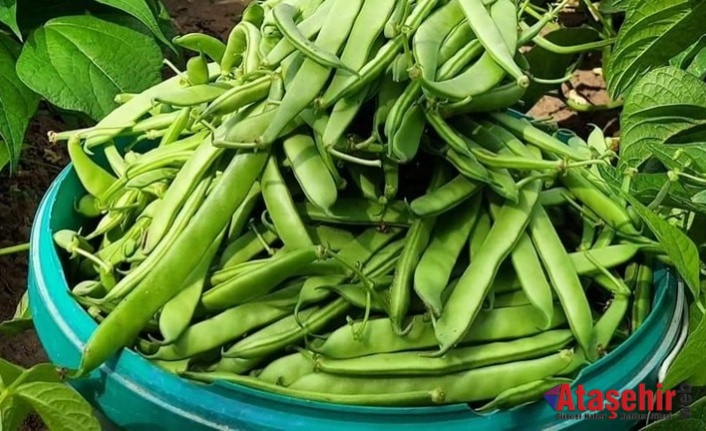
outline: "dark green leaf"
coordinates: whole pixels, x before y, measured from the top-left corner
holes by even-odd
[[[706,47],[703,47],[696,55],[689,66],[686,70],[690,73],[697,77],[698,79],[702,80],[706,79]]]
[[[0,23],[2,23],[9,27],[15,34],[18,38],[22,39],[22,38],[17,21],[17,0],[0,0]]]
[[[635,211],[641,218],[655,236],[666,253],[677,271],[684,280],[691,291],[695,298],[700,298],[700,260],[697,247],[685,233],[662,218],[649,209],[636,198],[627,193],[622,194],[633,207]]]
[[[674,57],[669,61],[669,65],[685,70],[687,69],[695,57],[702,49],[706,47],[706,34],[690,46]]]
[[[616,99],[628,92],[637,79],[651,69],[665,65],[672,58],[701,37],[703,26],[706,21],[706,2],[687,0],[662,0],[658,1],[636,1],[627,8],[627,17],[620,30],[614,50],[605,67],[608,89],[612,97]]]
[[[706,85],[689,73],[673,67],[663,67],[650,72],[637,82],[626,98],[622,120],[621,165],[638,166],[651,156],[650,144],[662,144],[670,138],[690,130],[698,132],[706,120]]]
[[[645,431],[672,431],[676,429],[683,431],[701,431],[706,429],[706,398],[697,399],[694,396],[693,401],[683,412],[677,412],[669,418],[654,423],[644,428]],[[675,402],[679,403],[679,392],[676,397]],[[693,389],[691,388],[690,395],[695,395]],[[676,408],[686,407],[679,404]],[[681,416],[683,414],[688,415],[688,417]]]
[[[0,171],[1,173],[5,166],[9,164],[10,160],[10,155],[8,147],[4,142],[0,140]]]
[[[53,19],[32,34],[18,61],[17,68],[20,78],[30,87],[60,108],[86,113],[96,120],[100,119],[117,107],[114,98],[117,93],[138,93],[160,82],[161,58],[160,51],[154,40],[137,32],[91,16],[75,16]]]
[[[539,78],[546,79],[555,79],[563,77],[567,74],[567,70],[575,61],[578,55],[567,55],[557,54],[540,47],[536,46],[525,55],[533,75]],[[583,27],[577,27],[573,28],[561,28],[545,35],[546,39],[560,46],[571,46],[595,41],[599,39],[599,35],[597,31],[591,28]],[[559,84],[554,85],[540,84],[533,82],[522,99],[527,106],[532,106],[546,93],[559,87]]]
[[[93,0],[23,0],[18,3],[18,23],[23,32],[27,32],[41,26],[50,19],[64,16],[81,15],[92,11],[96,4]]]
[[[100,423],[94,415],[90,404],[68,385],[59,383],[34,382],[23,385],[17,388],[17,395],[32,406],[51,431],[101,431]]]
[[[98,2],[116,8],[125,12],[136,18],[152,31],[157,38],[168,47],[173,48],[171,41],[166,38],[162,31],[156,18],[147,2],[144,0],[95,0]]]
[[[19,159],[24,140],[24,136],[31,117],[35,114],[39,103],[39,97],[26,86],[16,74],[15,67],[17,48],[9,49],[5,48],[13,43],[7,36],[0,34],[0,40],[4,40],[0,45],[0,139],[0,143],[5,146],[5,153],[9,154],[11,168],[14,169]]]

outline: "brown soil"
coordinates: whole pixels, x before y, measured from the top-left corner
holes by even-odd
[[[12,176],[6,172],[0,175],[0,248],[28,242],[32,224],[38,204],[50,184],[63,167],[68,163],[68,158],[62,145],[51,145],[46,138],[48,130],[64,130],[68,128],[60,116],[44,109],[31,123],[19,168]],[[164,0],[174,19],[177,33],[204,32],[225,40],[234,24],[239,18],[246,0]],[[546,96],[529,112],[536,117],[550,117],[560,122],[560,125],[584,135],[590,131],[588,124],[596,124],[614,134],[616,111],[612,111],[595,114],[577,114],[568,109],[561,100]],[[27,277],[27,259],[24,254],[0,257],[0,321],[11,318],[17,303],[26,289]],[[47,360],[33,330],[11,338],[0,336],[0,357],[26,367]],[[592,71],[593,65],[589,65],[586,69],[578,72],[571,83],[581,96],[596,105],[608,102],[602,77]],[[44,429],[40,421],[33,417],[23,427],[27,430]],[[570,86],[564,85],[564,94],[568,93]]]

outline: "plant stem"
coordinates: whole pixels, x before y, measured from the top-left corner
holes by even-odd
[[[1,249],[0,250],[0,256],[8,255],[12,254],[25,252],[30,250],[30,243],[24,243],[26,244],[22,244],[14,246]]]

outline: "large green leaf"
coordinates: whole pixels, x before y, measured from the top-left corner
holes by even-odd
[[[658,1],[636,1],[630,3],[625,21],[620,30],[614,51],[605,67],[609,91],[615,100],[628,92],[633,83],[647,71],[667,64],[670,59],[678,54],[701,37],[704,23],[706,19],[706,2],[690,0],[662,0]]]
[[[706,142],[706,133],[702,131],[706,121],[706,85],[691,74],[674,67],[668,66],[651,71],[636,83],[626,98],[622,120],[621,161],[623,165],[637,166],[650,157],[651,152],[650,145],[662,144],[674,138],[688,134],[696,142]],[[682,138],[679,143],[685,143]]]
[[[695,298],[700,299],[700,260],[698,250],[696,246],[690,238],[681,230],[662,218],[644,205],[636,198],[626,193],[622,195],[631,205],[635,211],[645,223],[657,239],[677,271],[683,279]]]
[[[167,39],[162,31],[156,18],[146,0],[95,0],[98,2],[121,10],[131,15],[136,18],[152,31],[155,36],[165,45],[173,48],[171,41]]]
[[[55,105],[64,109],[83,112],[98,120],[117,107],[114,98],[116,94],[140,92],[159,82],[162,61],[161,52],[154,40],[136,31],[90,16],[74,16],[50,20],[45,26],[35,31],[30,37],[18,61],[17,70],[22,81]]]
[[[15,34],[19,38],[21,39],[21,35],[17,21],[17,0],[0,0],[0,23],[2,23],[9,27]]]
[[[101,427],[99,421],[93,414],[91,406],[76,391],[66,384],[58,383],[36,382],[22,385],[17,388],[17,396],[32,406],[49,428],[54,431],[100,431]]]
[[[686,431],[703,431],[706,427],[706,398],[702,398],[691,404],[685,409],[685,413],[679,412],[667,419],[655,422],[641,429],[645,431],[671,431],[675,430]],[[676,403],[679,403],[679,394],[677,394]],[[677,406],[676,408],[683,407],[687,406]],[[688,414],[688,418],[683,416]]]
[[[14,169],[19,159],[27,127],[31,118],[35,114],[40,98],[24,84],[17,75],[15,70],[16,54],[19,48],[16,43],[4,35],[0,34],[0,139],[0,145],[4,146],[4,154],[9,157],[10,166]]]

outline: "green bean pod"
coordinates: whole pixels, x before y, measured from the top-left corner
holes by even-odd
[[[631,316],[631,330],[634,332],[643,325],[651,310],[653,287],[653,272],[652,267],[648,264],[640,265],[635,289],[634,300]]]
[[[346,198],[339,198],[334,206],[330,208],[329,213],[325,212],[318,207],[308,203],[297,203],[296,208],[301,217],[306,220],[337,224],[370,225],[378,225],[407,227],[412,224],[412,216],[403,202],[399,201],[394,201],[385,205],[364,199]]]
[[[272,354],[285,347],[298,342],[311,333],[315,333],[327,325],[332,320],[343,314],[350,306],[344,299],[340,298],[324,306],[312,308],[301,313],[298,321],[294,315],[283,319],[245,338],[237,343],[226,351],[222,353],[223,361],[227,361],[232,358],[252,359]]]
[[[414,351],[369,355],[356,358],[342,359],[333,359],[322,356],[316,357],[316,369],[324,373],[355,376],[421,376],[442,375],[495,365],[540,357],[551,354],[567,346],[573,339],[572,331],[559,329],[545,332],[532,336],[510,341],[502,341],[455,349],[442,358],[431,358],[423,355],[428,351]]]
[[[490,290],[499,269],[500,265],[513,249],[527,226],[538,198],[541,187],[541,181],[533,181],[520,191],[520,198],[518,203],[507,203],[500,209],[493,225],[483,245],[482,251],[472,258],[470,265],[457,285],[452,292],[437,323],[435,332],[440,346],[439,357],[447,352],[462,339],[469,330],[481,308],[482,302]]]
[[[257,378],[262,381],[273,384],[286,387],[305,375],[315,372],[315,363],[312,355],[306,352],[299,352],[284,356],[273,361],[269,364],[257,374]]]
[[[509,74],[515,79],[520,87],[528,87],[530,83],[529,78],[519,67],[515,61],[515,54],[518,34],[515,29],[514,43],[508,43],[508,39],[503,36],[499,27],[505,21],[512,23],[513,28],[517,29],[517,7],[511,0],[497,0],[489,12],[481,0],[460,0],[460,5],[469,24],[480,41],[495,61]]]
[[[271,258],[269,264],[265,265],[244,273],[207,291],[202,298],[202,306],[208,311],[220,311],[267,293],[302,268],[318,259],[320,255],[319,247],[313,246],[283,253],[280,257]]]
[[[297,73],[295,79],[288,85],[286,93],[272,121],[260,139],[261,143],[270,144],[276,139],[289,122],[295,118],[314,101],[330,77],[332,70],[310,59],[306,59]],[[356,17],[362,5],[362,0],[333,0],[335,4],[331,6],[330,16],[337,18],[325,21],[316,39],[316,43],[319,48],[333,53],[337,53],[346,40],[352,28]]]
[[[542,261],[548,277],[565,311],[570,325],[579,345],[589,360],[594,360],[597,356],[594,343],[595,338],[590,307],[577,272],[573,266],[571,260],[549,218],[544,209],[540,206],[535,209],[531,219],[528,230],[539,256]]]
[[[261,180],[262,192],[265,203],[277,231],[278,235],[286,246],[293,250],[310,247],[314,244],[307,232],[305,227],[295,208],[294,203],[288,188],[285,183],[278,168],[276,159],[272,156],[266,165]],[[328,197],[326,197],[325,203],[329,202]]]
[[[151,359],[176,360],[190,358],[200,354],[212,351],[254,330],[258,329],[289,315],[292,312],[301,284],[292,287],[288,287],[253,302],[248,302],[226,310],[214,316],[191,325],[170,345],[163,345],[155,352],[146,356]]]
[[[159,329],[163,339],[159,344],[166,345],[174,343],[184,332],[188,327],[199,303],[212,261],[220,248],[220,245],[225,233],[225,230],[216,240],[208,251],[202,258],[198,265],[184,282],[184,287],[179,293],[166,303],[160,312],[158,320],[159,325]]]
[[[347,325],[333,331],[325,340],[315,340],[309,345],[309,349],[328,358],[342,359],[377,354],[430,349],[438,345],[434,332],[434,327],[429,315],[416,315],[412,317],[413,323],[409,332],[404,336],[396,334],[388,318],[378,318],[369,320],[360,337],[356,338]],[[477,344],[485,342],[508,340],[534,335],[545,332],[533,325],[516,325],[517,321],[533,322],[539,317],[538,311],[532,305],[519,307],[494,309],[489,311],[481,310],[471,329],[462,340],[462,344]],[[566,317],[559,305],[555,305],[554,318],[550,329],[558,328],[566,324]]]
[[[309,392],[290,389],[280,385],[269,383],[253,377],[239,375],[233,371],[226,370],[215,372],[183,372],[180,376],[205,383],[214,383],[220,381],[225,381],[268,392],[295,398],[343,405],[384,406],[421,406],[431,404],[442,403],[445,394],[441,390],[425,391],[415,391],[397,394],[391,398],[389,394],[375,395],[368,394],[360,395],[331,395],[325,392]]]
[[[328,210],[335,204],[338,197],[338,191],[334,180],[331,176],[317,150],[314,139],[307,135],[296,135],[284,140],[283,147],[287,158],[292,166],[293,171],[296,178],[308,200],[324,210]]]
[[[323,66],[334,68],[339,68],[350,73],[356,73],[356,71],[346,64],[336,55],[320,48],[306,37],[297,26],[295,22],[295,17],[299,14],[299,10],[295,7],[286,3],[279,3],[273,10],[273,15],[275,22],[285,39],[300,52],[310,59]]]
[[[545,393],[556,386],[563,384],[570,384],[574,381],[569,378],[556,378],[553,377],[531,382],[511,388],[499,394],[491,401],[475,410],[480,413],[490,412],[503,410],[504,411],[540,400]]]
[[[442,294],[449,282],[453,269],[477,219],[482,201],[482,196],[479,194],[462,204],[455,210],[447,213],[439,218],[428,247],[424,251],[415,271],[414,276],[414,290],[433,314],[437,317],[441,315],[443,306],[442,299]]]
[[[134,341],[146,323],[150,321],[157,311],[174,296],[179,293],[178,287],[197,264],[199,260],[226,226],[232,214],[245,198],[252,184],[259,175],[270,155],[266,152],[261,153],[242,153],[235,156],[218,181],[217,185],[208,196],[194,219],[176,239],[172,248],[150,271],[135,290],[118,304],[94,332],[84,348],[79,369],[71,375],[78,377],[85,375],[98,367],[118,351]],[[182,250],[190,250],[184,254]]]
[[[347,395],[358,394],[363,387],[367,394],[387,394],[392,397],[397,393],[404,393],[414,390],[433,390],[440,387],[445,393],[445,403],[465,403],[490,399],[511,388],[533,381],[553,376],[571,369],[576,357],[571,350],[563,350],[557,353],[539,358],[485,367],[439,376],[391,377],[386,378],[341,376],[324,373],[315,373],[303,376],[288,387],[297,390]]]
[[[200,33],[191,33],[174,37],[172,41],[175,45],[188,49],[194,52],[206,54],[211,60],[217,63],[221,62],[224,53],[226,49],[226,45],[215,37]]]

